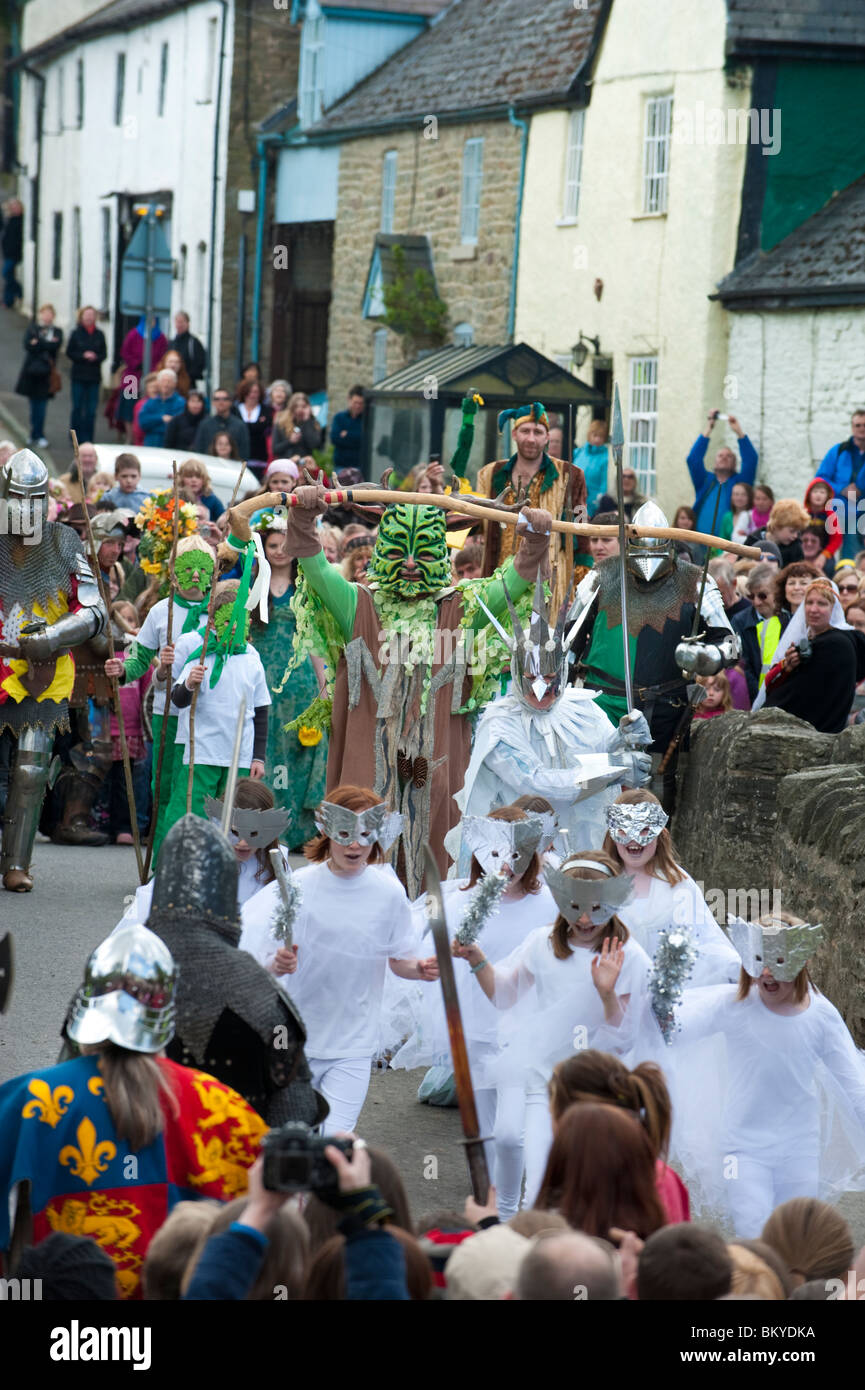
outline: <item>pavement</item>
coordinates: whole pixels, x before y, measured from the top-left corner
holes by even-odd
[[[23,448],[29,440],[29,400],[15,393],[15,387],[24,358],[23,338],[31,318],[0,305],[0,438],[8,438]],[[66,471],[72,460],[69,430],[71,399],[69,372],[71,365],[62,345],[56,363],[64,383],[60,393],[48,403],[45,434],[49,446],[38,451],[52,474],[56,476]],[[117,435],[109,429],[103,414],[105,393],[97,411],[95,442],[117,443]]]

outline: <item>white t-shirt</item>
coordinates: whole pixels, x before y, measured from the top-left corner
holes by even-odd
[[[195,732],[195,764],[225,767],[231,764],[238,710],[242,700],[247,702],[239,766],[248,768],[252,763],[254,740],[254,709],[272,704],[264,669],[257,651],[247,644],[245,652],[230,656],[224,663],[218,683],[212,689],[208,683],[216,660],[209,652],[205,662],[205,673],[196,707]],[[188,633],[181,637],[175,647],[174,682],[183,682],[192,666],[191,656],[202,644],[202,633]],[[177,709],[178,716],[176,742],[184,747],[183,763],[189,763],[189,707]]]
[[[295,876],[303,897],[294,926],[294,940],[298,948],[298,968],[295,974],[278,977],[277,982],[298,1007],[307,1029],[306,1055],[316,1059],[373,1057],[378,1044],[383,987],[389,958],[415,958],[419,953],[409,902],[400,882],[388,867],[367,866],[360,875],[346,879],[333,873],[325,862],[300,869]],[[269,928],[280,901],[276,883],[256,894],[243,908],[240,946],[269,968],[279,946]]]
[[[714,984],[738,982],[741,963],[739,956],[714,917],[700,889],[691,877],[685,873],[684,879],[674,885],[653,875],[650,879],[648,892],[643,896],[636,895],[618,910],[618,916],[653,961],[661,931],[675,926],[688,928],[699,954],[686,987],[690,989]]]
[[[168,598],[157,601],[147,614],[136,639],[140,645],[154,651],[158,654],[167,641],[168,629]],[[154,678],[153,686],[154,692],[153,711],[155,715],[164,715],[171,687],[177,678],[174,673],[180,667],[174,666],[170,680],[163,684]],[[175,602],[173,613],[172,635],[177,647],[183,635],[181,630],[186,619],[188,610]],[[200,622],[200,632],[204,628],[206,617],[203,612]],[[174,714],[179,712],[173,707],[169,707],[168,714]]]

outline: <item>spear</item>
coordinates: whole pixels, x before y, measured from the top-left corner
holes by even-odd
[[[157,825],[161,779],[171,696],[171,674],[169,674],[166,691],[153,791],[153,803],[144,870],[145,880],[149,873]],[[167,619],[166,645],[172,645],[173,625],[173,613],[176,579],[174,567],[177,553],[179,526],[178,472],[175,459],[172,464],[173,476],[173,526],[172,545],[169,562],[169,585]]]
[[[628,590],[626,560],[627,555],[623,481],[623,460],[624,434],[618,386],[617,382],[614,389],[613,424],[611,442],[615,461],[618,510],[617,526],[619,543],[619,558],[621,621],[624,655],[624,678],[627,712],[629,716],[634,707],[633,688],[630,661],[628,616]]]
[[[354,489],[332,489],[323,491],[323,501],[329,506],[366,506],[370,504],[428,506],[456,512],[487,522],[493,521],[516,527],[520,513],[507,511],[476,497],[469,500],[465,494],[421,494],[374,488],[358,488]],[[759,558],[761,551],[756,547],[743,545],[704,533],[673,527],[648,527],[625,524],[626,538],[656,537],[700,543],[723,549],[744,558]],[[294,493],[269,493],[254,497],[231,508],[229,518],[233,532],[240,539],[245,539],[242,529],[254,511],[279,507],[291,508],[300,505]],[[582,536],[619,536],[619,526],[569,522],[553,518],[552,531]]]
[[[122,761],[123,763],[128,805],[139,879],[142,885],[145,881],[145,877],[137,819],[131,766],[119,690],[119,683],[117,677],[110,677],[115,715],[117,719]],[[101,599],[106,613],[106,635],[110,659],[115,659],[115,647],[109,612],[109,603],[95,545],[90,516],[85,497],[82,505],[91,556]],[[81,474],[78,439],[75,430],[70,430],[74,456],[79,478]]]
[[[196,686],[193,691],[189,719],[189,764],[187,790],[187,815],[191,812],[194,766],[195,715],[200,686]],[[218,558],[214,568],[209,598],[200,662],[203,666],[206,662],[208,643],[212,629],[216,588],[219,581],[220,573]],[[229,510],[233,509],[247,463],[242,462],[229,505]]]

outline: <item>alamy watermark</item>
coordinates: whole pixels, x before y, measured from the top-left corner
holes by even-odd
[[[673,113],[672,138],[675,144],[714,146],[748,144],[760,146],[763,156],[777,155],[781,148],[781,108],[767,108],[755,109],[707,107],[703,101],[697,101],[692,108],[676,108]]]
[[[42,538],[42,511],[37,507],[28,510],[21,506],[18,499],[0,499],[0,535],[18,537],[26,545],[38,545]]]

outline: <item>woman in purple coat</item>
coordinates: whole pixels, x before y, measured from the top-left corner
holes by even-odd
[[[145,346],[145,318],[143,314],[135,327],[129,331],[123,341],[120,352],[120,381],[109,402],[106,413],[111,424],[129,443],[132,439],[134,408],[139,398]],[[170,347],[157,318],[151,329],[151,344],[150,363],[152,370]]]

